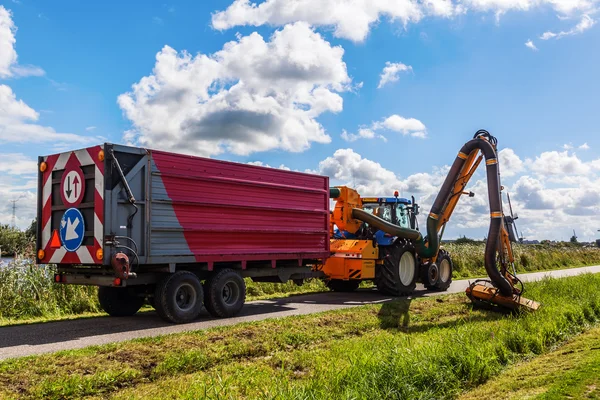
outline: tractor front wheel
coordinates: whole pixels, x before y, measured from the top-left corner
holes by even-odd
[[[381,246],[380,249],[383,255],[383,264],[376,266],[375,283],[379,291],[387,295],[396,296],[403,296],[411,294],[415,290],[418,270],[417,265],[414,246],[409,241],[403,240],[399,240],[391,246]]]

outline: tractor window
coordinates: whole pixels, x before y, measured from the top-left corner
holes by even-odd
[[[396,205],[397,209],[397,219],[398,217],[397,225],[403,228],[411,228],[410,223],[408,210],[405,204],[398,204]]]

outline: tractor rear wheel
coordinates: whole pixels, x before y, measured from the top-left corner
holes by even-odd
[[[348,281],[337,279],[331,279],[325,284],[329,289],[335,292],[352,292],[359,288],[360,282],[359,280],[346,280]]]
[[[383,257],[383,264],[376,266],[375,283],[379,291],[387,295],[396,296],[403,296],[411,294],[415,289],[418,270],[417,265],[414,246],[408,241],[404,240],[400,240],[391,246],[384,246],[380,247]]]
[[[115,317],[130,316],[134,315],[141,307],[144,303],[144,297],[139,296],[132,288],[108,287],[102,286],[98,290],[98,300],[103,310],[110,315]]]
[[[246,290],[244,279],[235,271],[231,269],[222,269],[206,281],[205,286],[205,306],[208,312],[213,316],[221,318],[231,317],[237,314],[242,308],[245,302]]]
[[[189,271],[179,271],[172,274],[168,275],[161,281],[156,286],[153,304],[158,315],[166,321],[176,323],[185,323],[190,322],[197,318],[202,310],[203,290],[200,281],[196,275]]]

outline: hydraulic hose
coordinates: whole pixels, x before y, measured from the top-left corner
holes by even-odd
[[[392,235],[408,239],[414,242],[422,240],[422,236],[420,232],[416,230],[400,227],[390,223],[372,214],[361,209],[354,208],[352,211],[353,218],[363,221],[376,228]]]

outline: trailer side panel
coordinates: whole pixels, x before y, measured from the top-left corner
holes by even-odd
[[[295,172],[156,151],[151,151],[152,165],[151,170],[150,257],[192,255],[197,262],[209,262],[278,259],[312,259],[328,257],[329,250],[328,178]]]

